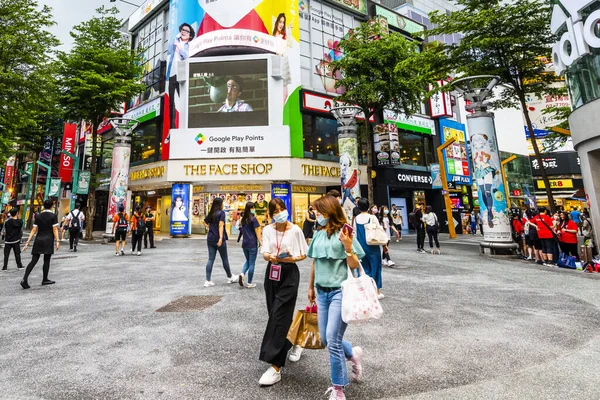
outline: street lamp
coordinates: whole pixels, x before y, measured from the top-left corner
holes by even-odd
[[[360,186],[360,173],[358,157],[357,127],[355,117],[363,111],[361,107],[355,106],[342,106],[330,108],[330,113],[336,118],[338,126],[337,127],[340,170],[341,185],[342,205],[346,213],[348,220],[352,220],[352,213],[355,206],[356,208],[356,200],[361,197]]]
[[[122,2],[136,7],[140,7],[140,5],[137,5],[133,3],[129,2],[125,0],[118,0],[121,1]],[[117,0],[110,0],[111,3],[113,3],[117,1]]]

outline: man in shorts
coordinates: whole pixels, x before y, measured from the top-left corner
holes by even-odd
[[[119,205],[118,210],[119,211],[113,218],[113,224],[112,233],[115,239],[115,256],[125,256],[124,248],[126,244],[126,238],[128,230],[129,224],[129,218],[127,214],[123,205]]]
[[[556,266],[556,262],[553,258],[555,242],[553,233],[551,229],[553,223],[552,219],[548,214],[548,210],[544,207],[538,207],[539,215],[535,216],[532,221],[537,227],[537,231],[541,246],[542,257],[544,262],[543,265],[550,267]]]
[[[396,242],[398,242],[402,240],[402,230],[403,220],[401,212],[401,210],[396,208],[398,207],[394,204],[392,204],[392,212],[391,210],[392,220],[394,225],[396,229]]]

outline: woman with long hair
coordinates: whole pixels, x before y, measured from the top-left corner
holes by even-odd
[[[363,268],[366,274],[374,279],[378,289],[378,298],[381,299],[385,296],[381,293],[382,283],[382,252],[379,245],[367,245],[365,224],[379,224],[378,219],[370,213],[372,209],[367,198],[361,198],[356,201],[361,213],[354,218],[353,226],[357,241],[365,253],[365,257],[361,260]]]
[[[559,238],[559,245],[562,252],[576,257],[579,262],[578,242],[577,235],[579,228],[577,224],[571,220],[569,214],[565,211],[561,211],[559,215],[560,221],[559,225],[557,229],[557,234]]]
[[[223,266],[228,278],[227,283],[231,284],[239,280],[239,276],[232,276],[229,263],[226,242],[228,238],[225,226],[225,213],[223,210],[223,199],[217,196],[213,201],[210,211],[204,220],[205,224],[208,228],[207,244],[208,248],[208,261],[206,265],[206,281],[203,287],[210,287],[215,285],[211,279],[213,267],[217,252],[218,252],[222,260]]]
[[[316,217],[312,205],[309,205],[308,209],[305,213],[305,217],[302,230],[304,235],[306,239],[308,245],[313,236],[313,232],[315,227]]]
[[[339,202],[330,196],[325,196],[314,201],[313,205],[317,212],[317,223],[324,228],[315,233],[313,240],[308,250],[308,257],[313,259],[308,290],[308,302],[317,302],[319,331],[322,343],[327,346],[330,359],[330,370],[332,386],[330,390],[330,400],[346,399],[343,390],[349,383],[346,361],[352,361],[352,380],[360,381],[362,374],[361,360],[363,351],[360,347],[352,347],[351,343],[342,339],[348,325],[342,320],[342,295],[341,286],[348,276],[347,268],[356,269],[359,265],[359,259],[364,257],[365,253],[357,240],[352,238],[352,232],[346,225],[347,218]]]
[[[423,221],[426,226],[426,230],[429,240],[430,249],[432,254],[434,254],[434,247],[433,249],[434,240],[437,249],[437,253],[441,255],[441,250],[438,238],[439,228],[439,222],[436,214],[432,211],[432,206],[428,205],[423,216]]]
[[[287,32],[287,18],[285,13],[280,13],[277,17],[274,26],[272,34],[275,38],[281,39],[278,44],[277,54],[282,57],[281,69],[283,81],[283,102],[286,102],[288,95],[288,86],[291,81],[291,71],[289,61],[287,54],[287,48],[291,46],[291,42],[288,37]],[[291,31],[291,24],[290,29]]]
[[[386,246],[382,246],[382,266],[392,267],[395,263],[391,259],[389,253],[389,246],[391,239],[391,231],[393,230],[395,235],[398,234],[389,211],[388,207],[384,205],[379,208],[378,217],[379,222],[385,231],[388,238],[388,242]]]
[[[42,255],[43,255],[43,274],[42,285],[48,285],[56,283],[48,278],[51,258],[55,248],[58,252],[60,245],[58,229],[59,225],[56,214],[52,210],[54,204],[52,200],[48,199],[43,202],[44,210],[38,214],[28,239],[23,249],[24,253],[35,235],[35,239],[32,250],[32,258],[26,269],[24,276],[20,284],[23,289],[29,289],[28,278],[30,274]]]
[[[273,385],[281,380],[281,368],[285,366],[288,350],[293,346],[287,339],[287,334],[291,325],[295,309],[300,276],[297,262],[305,259],[308,247],[301,229],[288,221],[289,214],[285,204],[280,198],[275,198],[270,201],[268,206],[269,214],[275,222],[265,227],[263,231],[263,258],[268,262],[266,270],[264,285],[269,318],[262,343],[259,358],[271,365],[259,380],[259,384],[263,386]]]
[[[260,225],[255,216],[254,202],[247,202],[240,222],[240,235],[242,238],[242,247],[246,260],[242,268],[242,272],[239,276],[238,281],[240,286],[244,287],[244,277],[247,272],[248,274],[248,282],[246,286],[248,288],[252,288],[256,287],[256,284],[252,283],[254,274],[255,264],[258,252],[258,248],[262,245],[262,241]]]

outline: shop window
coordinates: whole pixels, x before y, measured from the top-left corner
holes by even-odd
[[[160,139],[158,137],[159,132],[157,122],[149,122],[141,125],[133,132],[132,140],[131,165],[137,165],[158,160],[159,153],[158,149]]]
[[[316,144],[315,146],[316,158],[320,160],[333,161],[338,161],[339,157],[337,131],[337,122],[333,119],[317,117],[315,119]]]
[[[404,131],[399,131],[399,142],[402,167],[417,170],[427,170],[428,163],[433,162],[432,149],[433,146],[431,137],[412,132]]]
[[[315,139],[313,133],[314,132],[313,125],[313,117],[304,114],[302,115],[303,121],[303,138],[304,158],[313,158],[314,150],[314,141]]]

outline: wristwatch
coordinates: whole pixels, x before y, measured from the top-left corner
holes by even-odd
[[[356,254],[352,251],[348,252],[345,252],[345,253],[347,257],[351,257],[355,255]]]

